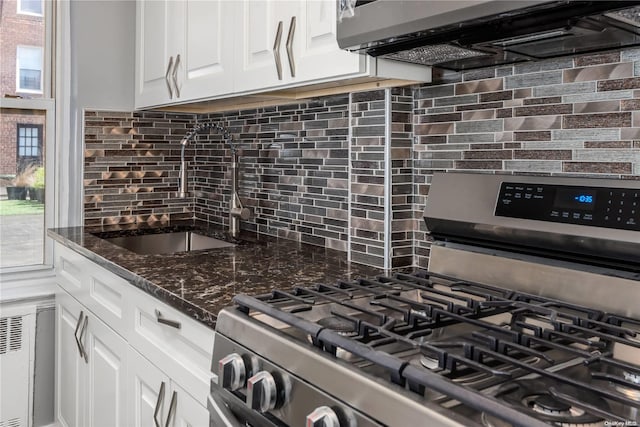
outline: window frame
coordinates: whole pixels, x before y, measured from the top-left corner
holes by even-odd
[[[42,264],[36,264],[6,267],[0,267],[0,279],[4,280],[5,274],[27,271],[41,270],[45,269],[50,271],[53,261],[53,245],[52,240],[46,237],[46,230],[54,226],[55,222],[55,218],[54,214],[57,208],[55,197],[57,185],[54,179],[55,155],[55,134],[56,130],[55,115],[55,102],[52,98],[40,99],[22,99],[6,98],[2,100],[2,108],[18,110],[39,110],[45,112],[45,123],[43,128],[44,136],[42,143],[43,159],[43,164],[45,168],[45,199],[43,244],[43,260]]]
[[[57,173],[56,160],[59,155],[56,140],[56,106],[53,82],[56,76],[54,65],[55,48],[54,39],[57,31],[55,27],[56,20],[55,16],[57,1],[45,1],[43,7],[45,31],[41,77],[42,98],[1,98],[1,108],[20,110],[40,110],[45,112],[44,136],[42,149],[44,153],[43,160],[45,171],[45,201],[43,244],[43,264],[36,264],[7,267],[0,267],[0,292],[5,292],[6,288],[1,284],[27,280],[35,280],[51,276],[53,269],[53,244],[52,239],[46,237],[46,230],[56,226],[58,219],[57,213],[60,209],[58,197],[59,192],[58,183],[55,178]]]
[[[45,96],[44,89],[45,74],[46,64],[45,66],[46,58],[46,47],[35,46],[25,45],[16,45],[16,93],[35,94],[40,94]],[[20,49],[40,49],[41,58],[40,81],[40,89],[28,89],[22,88],[20,84],[21,82],[20,51]]]
[[[22,9],[23,0],[18,0],[16,1],[17,5],[16,6],[17,10],[16,12],[17,14],[33,16],[42,17],[44,16],[45,8],[44,0],[40,0],[41,6],[40,11],[41,9],[41,13],[36,13],[31,11],[25,10]]]

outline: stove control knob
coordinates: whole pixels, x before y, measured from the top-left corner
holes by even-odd
[[[260,371],[247,380],[247,391],[246,404],[252,409],[261,412],[266,412],[275,408],[278,401],[278,388],[274,376],[270,373],[266,371]]]
[[[240,389],[244,386],[246,377],[246,369],[244,361],[240,355],[236,353],[232,353],[219,360],[218,365],[218,373],[221,386],[225,389],[233,391]]]
[[[340,422],[338,416],[334,410],[326,406],[322,406],[317,408],[310,414],[306,418],[306,427],[340,427]]]

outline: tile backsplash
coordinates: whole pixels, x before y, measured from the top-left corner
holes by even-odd
[[[243,204],[252,211],[251,219],[242,222],[242,227],[262,233],[345,251],[347,250],[349,215],[349,141],[349,95],[344,95],[311,100],[289,105],[198,116],[197,120],[221,123],[228,128],[239,151],[239,194]],[[196,217],[227,227],[231,177],[231,153],[218,134],[201,135],[187,154],[192,161],[195,201],[194,212]]]
[[[84,225],[91,226],[162,221],[191,218],[193,214],[193,201],[178,198],[173,195],[177,188],[180,153],[180,140],[193,121],[193,115],[151,112],[130,112],[86,111],[84,121]]]
[[[251,219],[242,223],[242,228],[345,251],[353,261],[381,267],[427,266],[430,244],[421,218],[433,171],[469,170],[482,173],[579,174],[637,180],[640,174],[640,49],[617,52],[451,74],[443,73],[439,83],[419,87],[384,89],[307,100],[281,106],[203,115],[150,112],[85,112],[85,225],[101,225],[197,218],[226,227],[229,198],[231,152],[217,133],[200,135],[186,151],[190,164],[190,186],[193,191],[189,199],[176,199],[181,138],[196,121],[215,121],[228,127],[240,152],[240,198],[252,212]]]
[[[640,179],[640,76],[640,49],[572,58],[568,58],[489,69],[448,76],[450,83],[422,87],[414,91],[413,130],[415,138],[413,148],[416,213],[426,201],[430,176],[437,170],[468,170],[487,173],[571,174],[612,177],[622,179]],[[424,225],[418,220],[416,225],[415,260],[416,265],[426,265],[429,245],[426,239]]]

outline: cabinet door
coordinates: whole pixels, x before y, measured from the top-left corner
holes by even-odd
[[[172,389],[171,398],[175,395],[175,405],[168,426],[173,427],[188,427],[209,426],[209,414],[208,410],[192,397],[181,387],[174,382],[172,384]]]
[[[91,314],[87,323],[87,332],[82,341],[87,355],[86,376],[87,388],[85,396],[88,402],[86,406],[88,421],[87,425],[98,427],[127,426],[126,413],[127,396],[126,391],[127,369],[127,358],[128,346],[126,341],[100,320]]]
[[[139,0],[136,4],[137,21],[136,30],[136,64],[135,101],[136,107],[141,107],[165,104],[174,101],[177,95],[173,83],[173,73],[178,54],[183,62],[184,52],[182,47],[184,42],[184,6],[181,1],[165,0]],[[183,68],[180,64],[176,70],[176,79],[181,85]]]
[[[185,387],[195,396],[201,399],[202,406],[206,405],[206,400],[210,385],[210,380],[214,374],[210,371],[214,341],[214,330],[209,328],[151,296],[137,289],[131,289],[130,296],[130,301],[133,306],[134,321],[127,335],[130,345],[136,349],[164,372]]]
[[[156,417],[158,425],[164,425],[168,410],[170,395],[170,380],[158,368],[132,348],[129,346],[128,355],[128,394],[129,398],[128,417],[128,421],[127,425],[133,427],[156,427],[154,416]]]
[[[234,83],[235,91],[240,92],[278,86],[290,83],[292,79],[288,69],[286,53],[286,47],[287,31],[291,17],[295,15],[299,6],[298,0],[286,0],[282,1],[266,0],[241,0],[240,23],[238,27],[236,42],[236,52],[234,72],[236,79]]]
[[[292,64],[295,68],[296,80],[301,81],[324,80],[333,80],[339,77],[350,77],[367,71],[367,57],[340,49],[337,42],[337,2],[333,0],[317,0],[311,1],[299,0],[300,6],[295,25],[295,30],[291,36],[293,43],[293,53]],[[287,54],[287,68],[289,68],[289,55]],[[287,30],[289,34],[289,26]]]
[[[60,425],[67,427],[84,427],[85,424],[82,411],[85,403],[84,394],[83,374],[85,362],[81,356],[75,339],[76,329],[79,323],[82,306],[60,288],[56,295],[56,394],[55,392],[56,417]]]
[[[182,72],[183,83],[180,88],[180,99],[189,100],[231,93],[233,89],[233,71],[235,24],[238,18],[239,5],[236,1],[214,0],[207,1],[195,0],[189,0],[184,3],[185,26],[185,53],[181,61],[184,68]]]

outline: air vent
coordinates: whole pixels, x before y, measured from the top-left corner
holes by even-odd
[[[457,46],[444,44],[421,47],[382,55],[380,57],[391,59],[412,63],[428,65],[432,65],[440,63],[476,57],[491,56],[491,54],[481,51],[463,48]]]
[[[634,7],[614,12],[605,14],[605,16],[627,23],[636,27],[640,27],[640,7]]]
[[[0,421],[0,427],[22,427],[23,423],[22,425],[20,418],[13,418],[5,421]]]
[[[22,335],[23,320],[22,316],[17,316],[15,317],[8,317],[0,318],[0,354],[4,354],[8,352],[19,351],[22,347]],[[4,427],[1,424],[0,427]]]

